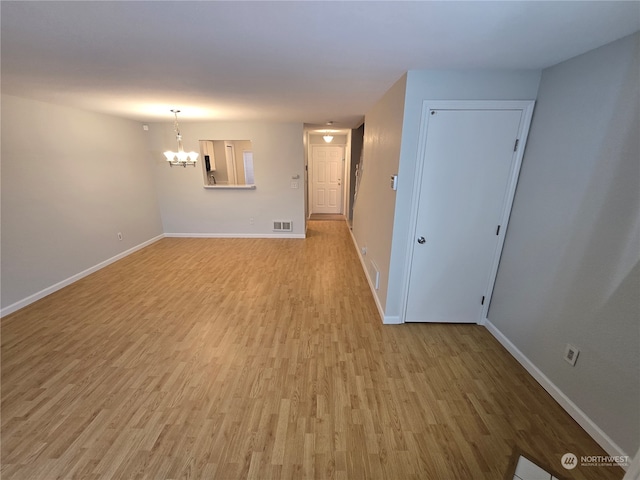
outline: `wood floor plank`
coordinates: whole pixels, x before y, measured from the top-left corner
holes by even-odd
[[[51,478],[130,479],[214,478],[219,479],[378,479],[491,480],[503,478],[515,448],[561,471],[560,457],[569,450],[577,455],[605,455],[597,445],[523,369],[483,327],[471,325],[382,325],[344,221],[310,221],[307,239],[163,239],[1,320],[1,446],[3,479],[47,480]],[[577,480],[622,479],[622,468],[578,466],[570,475]]]

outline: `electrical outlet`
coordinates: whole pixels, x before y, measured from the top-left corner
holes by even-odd
[[[123,240],[123,234],[120,232],[118,232],[117,235],[118,240],[121,241]]]
[[[297,181],[291,181],[291,189],[298,189],[299,187],[299,185]]]
[[[575,366],[579,354],[579,350],[574,346],[570,344],[566,344],[564,358],[570,365]]]
[[[364,257],[367,253],[367,247],[365,246],[361,248],[361,253]]]
[[[249,221],[250,225],[253,225],[254,223],[254,217],[250,217]]]

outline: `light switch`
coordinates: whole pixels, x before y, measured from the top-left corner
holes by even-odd
[[[297,181],[292,181],[291,184],[291,189],[298,189],[299,187],[299,185]]]

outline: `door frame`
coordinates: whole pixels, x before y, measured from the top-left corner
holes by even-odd
[[[446,100],[423,100],[413,189],[411,203],[409,227],[402,288],[400,315],[400,322],[405,324],[409,295],[409,283],[417,234],[418,212],[421,186],[425,160],[429,118],[428,112],[432,110],[521,110],[521,118],[518,130],[518,148],[514,153],[515,157],[509,177],[509,181],[501,219],[501,231],[493,258],[489,281],[485,293],[485,300],[480,317],[476,323],[480,325],[485,325],[491,300],[508,225],[525,148],[535,104],[534,100],[521,101],[495,100],[450,101]]]
[[[347,149],[347,144],[325,144],[309,144],[309,151],[308,186],[308,201],[309,209],[308,216],[314,213],[313,210],[313,180],[314,158],[313,152],[316,147],[324,148],[327,147],[337,147],[342,148],[343,155],[342,156],[340,169],[341,181],[341,186],[340,199],[341,205],[339,214],[344,215],[346,210],[346,203],[348,202],[349,180],[351,179],[345,179],[345,173],[350,162],[347,157],[348,147]],[[348,141],[351,139],[348,136]]]

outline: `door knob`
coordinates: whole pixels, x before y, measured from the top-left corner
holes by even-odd
[[[426,239],[422,236],[418,238],[417,241],[420,244],[424,244],[426,241]]]

